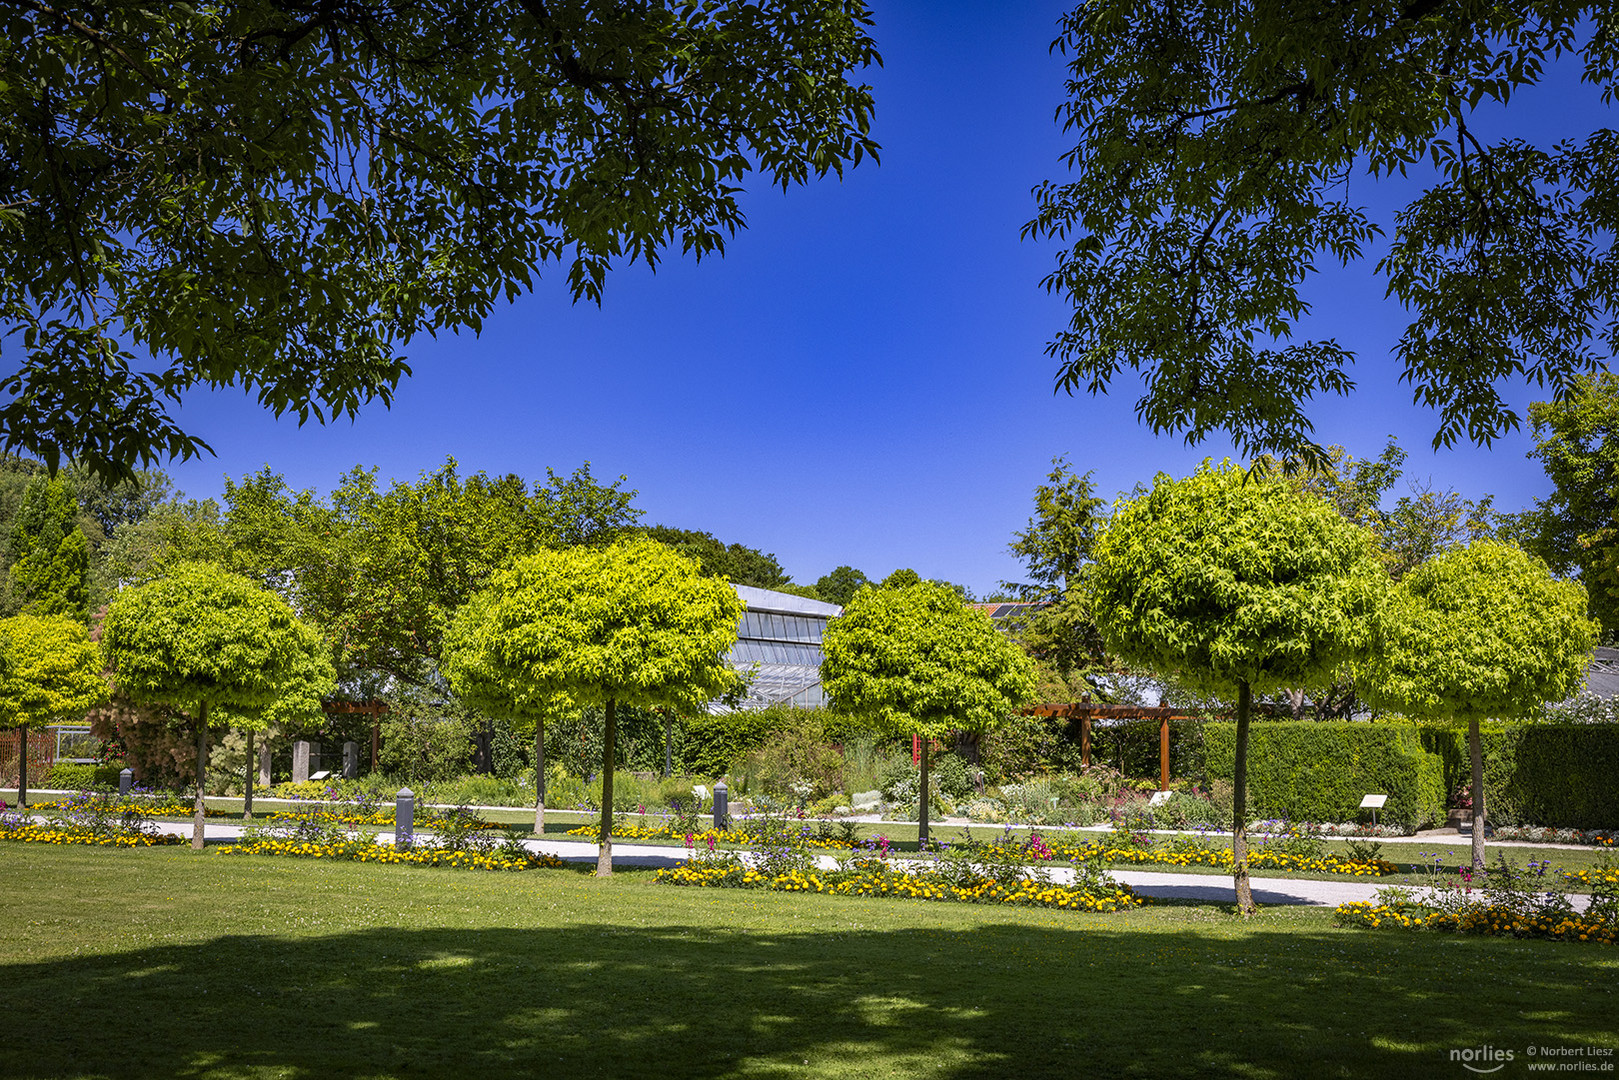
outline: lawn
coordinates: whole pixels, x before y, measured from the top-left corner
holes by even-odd
[[[601,881],[569,870],[498,874],[196,854],[184,849],[117,851],[1,844],[0,865],[8,908],[0,925],[0,985],[6,994],[0,1071],[6,1078],[520,1076],[1138,1077],[1465,1076],[1448,1050],[1486,1045],[1518,1051],[1505,1076],[1522,1074],[1527,1045],[1619,1048],[1619,949],[1559,943],[1342,930],[1323,909],[1271,909],[1245,924],[1218,906],[1156,906],[1120,916],[665,887],[636,872]]]

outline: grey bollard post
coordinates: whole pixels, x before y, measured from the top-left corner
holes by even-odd
[[[120,797],[126,797],[129,793],[133,785],[133,773],[131,768],[126,767],[119,772],[119,793]]]
[[[713,792],[713,822],[715,829],[724,830],[728,827],[728,790],[724,780],[719,780],[715,785]]]
[[[396,795],[395,848],[401,850],[411,848],[413,837],[414,796],[410,789],[402,788]]]
[[[347,779],[354,779],[358,777],[359,757],[359,747],[357,742],[347,740],[343,745],[343,759],[342,778]]]

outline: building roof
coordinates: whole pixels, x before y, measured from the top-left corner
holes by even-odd
[[[1585,685],[1588,692],[1603,699],[1612,699],[1619,696],[1619,648],[1609,647],[1597,647],[1586,671]]]
[[[734,588],[749,610],[786,614],[806,615],[830,618],[841,614],[842,608],[838,605],[781,592],[743,585],[733,585]]]

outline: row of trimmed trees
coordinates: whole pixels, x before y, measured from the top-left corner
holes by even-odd
[[[1376,558],[1371,536],[1325,502],[1277,476],[1207,463],[1188,479],[1160,476],[1149,493],[1120,502],[1099,541],[1089,591],[1093,617],[1110,651],[1123,661],[1237,703],[1233,853],[1238,906],[1246,913],[1254,909],[1246,868],[1246,745],[1252,695],[1287,689],[1318,689],[1351,672],[1364,699],[1415,717],[1468,720],[1473,776],[1473,861],[1482,866],[1484,810],[1479,721],[1492,716],[1523,716],[1545,701],[1565,698],[1576,689],[1598,634],[1581,584],[1555,579],[1543,563],[1513,546],[1485,539],[1441,553],[1393,583]]]
[[[1187,479],[1160,476],[1150,491],[1119,503],[1098,542],[1083,598],[1108,650],[1124,662],[1236,701],[1238,734],[1234,823],[1235,886],[1242,910],[1254,908],[1246,874],[1246,739],[1253,694],[1324,685],[1352,669],[1370,697],[1415,715],[1468,719],[1474,760],[1475,860],[1482,861],[1482,781],[1477,722],[1491,715],[1516,715],[1573,690],[1596,636],[1580,585],[1555,580],[1542,564],[1508,545],[1480,542],[1442,554],[1393,584],[1375,557],[1370,536],[1320,499],[1277,477],[1208,463]],[[545,720],[590,704],[605,710],[599,873],[611,873],[611,815],[616,711],[620,704],[691,711],[724,694],[738,679],[725,663],[743,607],[734,590],[664,545],[642,539],[604,547],[541,550],[505,566],[458,611],[445,634],[443,672],[459,697],[534,730],[541,778]],[[210,726],[260,731],[284,712],[316,709],[335,681],[322,640],[276,595],[213,565],[190,562],[116,597],[106,616],[99,659],[87,640],[53,640],[18,623],[6,652],[8,672],[34,670],[31,684],[7,674],[5,713],[29,720],[79,711],[107,693],[97,674],[103,659],[119,693],[135,702],[161,706],[198,741],[195,846],[202,840],[204,766]],[[823,684],[836,707],[870,717],[882,730],[927,737],[993,726],[1034,695],[1035,672],[1027,655],[947,587],[899,573],[881,585],[862,587],[826,632]],[[921,759],[920,834],[928,840],[929,755]],[[536,830],[544,829],[543,778],[537,787]],[[29,699],[21,686],[56,686]],[[41,675],[48,662],[75,674]]]

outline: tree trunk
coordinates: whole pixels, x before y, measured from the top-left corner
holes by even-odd
[[[931,738],[923,737],[920,744],[919,762],[920,768],[919,811],[918,827],[919,833],[919,850],[924,852],[928,849],[929,837],[928,821],[929,817],[929,793]]]
[[[18,727],[19,737],[19,776],[18,783],[19,787],[18,802],[19,808],[26,805],[27,791],[28,735],[28,728],[25,724]]]
[[[246,753],[247,761],[245,775],[243,810],[243,820],[251,820],[254,788],[255,773],[257,769],[257,764],[254,751],[254,732],[249,728],[246,732]]]
[[[665,758],[663,775],[664,779],[669,779],[672,775],[672,715],[665,713]]]
[[[1469,721],[1469,746],[1471,761],[1472,800],[1471,855],[1473,868],[1480,871],[1486,867],[1485,832],[1486,813],[1480,727],[1479,719],[1474,718]]]
[[[601,812],[597,877],[610,876],[612,872],[611,849],[611,832],[613,812],[613,774],[616,749],[616,701],[609,697],[605,704],[605,712]]]
[[[544,723],[543,718],[537,718],[535,738],[536,797],[534,827],[534,833],[537,838],[543,838],[545,822],[546,775],[545,764]]]
[[[194,829],[191,847],[195,850],[203,850],[204,844],[206,807],[205,802],[205,790],[208,744],[208,732],[206,719],[207,705],[204,703],[199,706],[197,723],[198,731],[196,777],[196,793],[194,811]]]
[[[1246,776],[1248,733],[1251,707],[1251,687],[1247,681],[1240,681],[1238,690],[1237,726],[1233,778],[1234,794],[1233,829],[1234,885],[1238,910],[1245,917],[1257,912],[1250,885],[1247,862],[1246,817]]]

